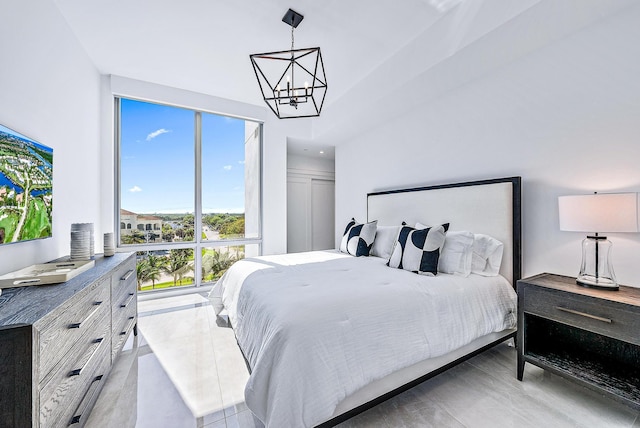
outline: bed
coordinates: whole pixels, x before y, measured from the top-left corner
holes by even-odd
[[[450,230],[465,230],[492,236],[504,245],[499,272],[496,276],[440,274],[430,277],[387,266],[387,260],[379,257],[355,257],[335,250],[248,258],[233,265],[211,291],[210,298],[217,313],[226,312],[251,373],[245,392],[245,403],[267,427],[293,427],[332,426],[409,388],[486,349],[515,336],[515,281],[520,278],[520,177],[505,178],[371,193],[367,195],[367,221],[377,220],[377,226],[421,223],[430,224],[450,223]]]

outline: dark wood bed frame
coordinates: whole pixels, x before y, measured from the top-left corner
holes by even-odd
[[[512,184],[513,246],[513,265],[511,282],[515,289],[517,279],[521,279],[521,177],[509,177],[503,178],[448,184],[420,187],[369,193],[368,196],[442,189],[501,183],[508,183]],[[515,340],[516,332],[512,333],[482,347],[420,377],[386,393],[372,400],[335,417],[317,426],[316,428],[326,428],[334,426],[378,405],[387,400],[427,380],[432,378],[494,346],[511,338]]]

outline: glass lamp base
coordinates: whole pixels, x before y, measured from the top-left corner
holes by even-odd
[[[600,289],[613,290],[611,291],[619,290],[619,287],[615,280],[611,280],[610,278],[597,277],[586,275],[582,275],[577,278],[576,283],[581,286]]]
[[[576,283],[582,286],[615,291],[619,289],[615,274],[611,262],[611,252],[612,244],[606,237],[600,236],[588,236],[583,240],[582,247],[582,262],[580,271]]]

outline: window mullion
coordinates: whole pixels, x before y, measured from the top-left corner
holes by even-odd
[[[195,243],[194,256],[194,278],[196,287],[201,286],[202,282],[202,193],[202,114],[199,112],[195,112],[195,131],[194,140],[195,162],[195,202],[194,225],[194,239]]]
[[[118,226],[121,221],[120,217],[121,201],[121,101],[119,97],[114,97],[114,175],[115,179],[114,192],[114,198],[115,202],[114,207],[114,224],[115,238],[118,248],[121,244],[121,228]]]

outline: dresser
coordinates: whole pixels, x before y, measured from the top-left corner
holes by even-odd
[[[130,333],[136,329],[137,315],[136,259],[134,253],[118,253],[112,257],[96,256],[94,267],[62,284],[4,289],[0,298],[0,427],[79,427],[83,426],[98,396],[112,365]]]
[[[523,379],[525,363],[530,363],[557,374],[636,408],[640,408],[640,311],[640,289],[622,286],[618,291],[608,291],[582,287],[575,283],[576,278],[545,273],[517,281],[518,303],[518,353],[517,376],[519,380]]]

